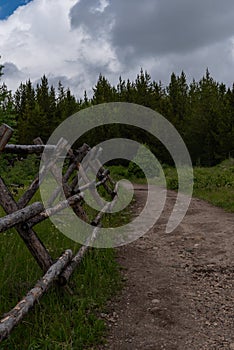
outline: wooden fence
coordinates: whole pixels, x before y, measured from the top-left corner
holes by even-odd
[[[62,286],[66,285],[70,277],[81,261],[91,245],[96,239],[101,226],[101,220],[105,212],[109,212],[114,205],[117,197],[117,186],[110,177],[109,172],[103,168],[97,156],[98,150],[92,150],[92,157],[90,157],[86,166],[95,174],[97,174],[97,180],[91,181],[87,175],[87,171],[80,163],[90,150],[89,146],[85,144],[77,150],[69,149],[67,141],[63,139],[59,140],[58,145],[44,145],[39,137],[34,141],[35,145],[13,145],[8,143],[14,131],[4,123],[0,127],[0,153],[8,153],[24,155],[27,154],[36,154],[41,155],[46,147],[51,151],[51,156],[47,162],[45,167],[42,167],[28,188],[17,202],[3,180],[0,175],[0,204],[7,215],[0,219],[0,234],[10,228],[14,227],[26,245],[32,255],[42,270],[44,275],[19,303],[0,320],[0,342],[8,337],[13,328],[20,322],[26,313],[34,306],[35,302],[45,294],[49,288],[55,281]],[[74,254],[71,250],[67,250],[54,262],[44,244],[39,238],[34,230],[34,226],[42,221],[66,208],[71,207],[75,214],[84,221],[88,222],[88,217],[82,206],[84,193],[85,190],[89,189],[97,203],[100,199],[95,190],[98,186],[103,186],[105,190],[112,198],[90,223],[93,227],[92,234],[83,246]],[[63,190],[66,197],[65,200],[54,203],[59,197],[61,190],[60,186],[55,190],[48,202],[50,207],[45,209],[41,202],[36,202],[29,204],[49,171],[58,182],[59,178],[59,172],[56,162],[59,158],[63,149],[67,147],[67,156],[69,159],[69,165],[65,173],[62,177]],[[78,182],[78,176],[73,175],[79,170],[79,176],[84,180],[81,187]]]

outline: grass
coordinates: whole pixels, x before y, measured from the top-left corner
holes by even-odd
[[[229,159],[216,166],[208,168],[202,167],[194,167],[194,185],[193,196],[205,200],[213,205],[221,207],[227,211],[234,212],[234,159]],[[167,184],[167,188],[173,190],[178,190],[178,181],[176,169],[168,166],[164,166],[163,169],[166,178]],[[112,174],[116,174],[117,178],[125,177],[136,183],[146,183],[146,179],[132,176],[129,176],[128,169],[120,166],[115,167],[111,167]]]
[[[9,350],[25,349],[29,350],[40,349],[46,350],[69,349],[92,349],[103,341],[106,329],[104,321],[99,318],[99,313],[105,311],[106,302],[121,288],[120,268],[115,260],[115,251],[111,249],[96,249],[92,248],[85,257],[81,265],[74,273],[69,283],[72,295],[64,288],[59,287],[55,284],[33,309],[14,330],[9,338],[0,344],[0,349]],[[38,279],[42,276],[42,272],[28,251],[26,247],[13,228],[0,235],[0,315],[6,313],[32,288]],[[49,251],[53,259],[58,258],[64,250],[69,248],[76,252],[80,245],[61,234],[50,221],[46,220],[35,227],[36,232]],[[8,185],[22,183],[26,186],[32,177],[33,158],[29,158],[20,165],[17,161],[16,168],[7,171],[2,168],[2,173],[6,175],[5,179]],[[118,225],[119,219],[116,213],[112,219],[108,216],[105,220],[107,225]],[[18,189],[18,198],[25,189]],[[16,170],[25,175],[25,177],[17,175]],[[33,201],[40,199],[38,192]],[[5,215],[1,209],[0,216]]]
[[[229,159],[216,166],[208,168],[200,167],[194,167],[194,185],[193,196],[205,200],[214,205],[222,208],[230,212],[234,212],[234,159]],[[170,167],[165,167],[165,176],[166,174],[168,188],[175,190],[178,188],[177,174],[175,169]]]

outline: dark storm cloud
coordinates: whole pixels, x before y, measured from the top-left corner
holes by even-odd
[[[75,5],[71,11],[71,22],[73,27],[83,25],[94,35],[104,30],[107,23],[113,22],[112,30],[109,34],[114,47],[143,56],[155,55],[160,56],[166,54],[183,53],[222,41],[234,35],[234,2],[231,0],[226,0],[223,2],[215,0],[199,0],[195,1],[183,0],[148,0],[144,1],[140,0],[110,0],[109,4],[102,13],[94,10],[100,2],[97,0],[82,0]]]
[[[109,10],[109,6],[103,11],[98,10],[101,4],[99,0],[82,0],[76,4],[71,10],[70,15],[72,28],[82,26],[89,32],[93,35],[97,35],[101,32],[106,30],[106,27],[111,20],[113,16]]]

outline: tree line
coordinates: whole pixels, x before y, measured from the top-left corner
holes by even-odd
[[[168,86],[163,86],[161,81],[157,82],[152,79],[149,73],[141,69],[135,80],[123,80],[121,76],[116,86],[112,85],[107,78],[100,74],[96,84],[93,88],[93,96],[89,99],[85,90],[83,99],[77,100],[68,87],[66,90],[60,82],[57,87],[49,86],[47,76],[42,77],[40,83],[34,86],[30,80],[20,84],[19,88],[13,94],[4,83],[0,85],[0,123],[5,122],[15,129],[14,141],[23,144],[30,144],[36,136],[40,136],[45,143],[53,131],[63,120],[82,109],[98,104],[112,102],[126,102],[138,104],[152,109],[160,113],[172,123],[181,135],[188,148],[194,165],[212,166],[229,157],[234,157],[234,83],[231,89],[222,83],[216,82],[211,76],[208,69],[200,80],[188,83],[184,71],[179,76],[172,72]],[[92,146],[98,142],[113,137],[129,137],[148,145],[159,159],[166,164],[172,164],[170,156],[160,142],[137,128],[132,129],[117,124],[110,128],[101,128],[86,135],[84,141]],[[0,77],[3,72],[3,66],[0,65]]]

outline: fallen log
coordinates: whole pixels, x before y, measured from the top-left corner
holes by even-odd
[[[72,250],[66,250],[63,254],[49,269],[46,273],[27,294],[11,311],[4,315],[4,318],[0,322],[0,342],[9,336],[9,335],[12,330],[22,319],[34,305],[46,292],[48,290],[52,283],[58,277],[61,272],[71,259],[72,255]]]

